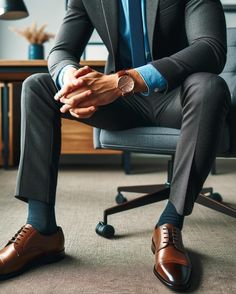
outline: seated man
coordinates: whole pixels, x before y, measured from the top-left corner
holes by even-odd
[[[61,139],[61,117],[72,119],[100,128],[111,130],[119,130],[144,126],[160,126],[182,129],[176,152],[172,182],[169,200],[155,227],[152,239],[152,249],[155,254],[154,274],[166,285],[174,289],[184,289],[189,286],[192,267],[181,238],[184,217],[191,214],[195,201],[210,170],[214,159],[221,129],[229,106],[230,96],[226,83],[218,75],[224,67],[226,56],[226,32],[224,14],[219,0],[187,0],[183,1],[171,0],[119,0],[96,0],[92,1],[78,0],[69,0],[67,12],[48,60],[50,74],[37,74],[30,77],[23,83],[22,98],[22,111],[21,156],[17,180],[16,197],[28,203],[28,217],[26,223],[12,239],[0,252],[0,278],[4,279],[22,272],[31,264],[37,262],[39,258],[46,262],[60,259],[64,254],[64,239],[62,230],[56,223],[54,210]],[[88,67],[79,67],[80,57],[95,27],[108,49],[109,53],[104,75]]]

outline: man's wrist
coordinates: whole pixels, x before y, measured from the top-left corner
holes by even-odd
[[[115,91],[116,95],[121,96],[127,96],[125,95],[124,95],[122,90],[119,87],[118,82],[120,77],[120,73],[123,72],[124,72],[131,77],[134,82],[134,87],[131,92],[132,93],[144,92],[148,90],[147,86],[141,75],[135,70],[133,69],[128,69],[130,70],[121,71],[115,74],[114,75],[116,83],[115,84]]]
[[[63,67],[60,71],[56,79],[56,84],[59,89],[61,89],[63,87],[64,83],[64,77],[65,73],[67,70],[67,69],[71,68],[75,68],[76,70],[76,67],[72,65],[67,65]]]
[[[128,74],[132,77],[135,83],[134,90],[135,93],[144,92],[148,91],[147,85],[146,84],[144,80],[140,74],[134,69],[131,69],[127,70]]]
[[[62,79],[63,84],[64,84],[68,81],[66,80],[71,77],[71,74],[72,76],[74,72],[77,71],[77,68],[76,68],[72,66],[67,66],[69,67],[65,68],[65,70],[63,74]]]

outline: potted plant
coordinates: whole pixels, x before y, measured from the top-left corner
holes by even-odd
[[[38,28],[36,22],[33,22],[31,26],[21,29],[19,29],[14,27],[10,27],[10,31],[11,30],[24,37],[30,44],[29,43],[28,54],[28,58],[31,59],[44,59],[44,48],[43,44],[48,41],[56,35],[49,33],[45,31],[45,29],[47,25],[45,24]]]

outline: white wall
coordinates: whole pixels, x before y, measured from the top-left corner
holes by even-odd
[[[227,27],[236,27],[236,14],[235,12],[233,13],[234,12],[230,13],[232,12],[227,12],[226,14],[225,12],[226,18],[226,23]]]
[[[65,0],[24,0],[25,3],[28,9],[29,13],[29,17],[25,18],[26,19],[12,21],[0,20],[0,59],[27,59],[28,55],[28,42],[20,36],[9,30],[8,27],[11,26],[22,28],[30,25],[34,21],[36,21],[38,25],[43,25],[41,24],[47,23],[48,25],[46,29],[49,32],[55,33],[57,30],[65,11]],[[53,41],[49,43],[45,43],[45,52],[47,53],[52,45]]]
[[[46,23],[48,24],[46,30],[53,33],[56,33],[64,15],[65,11],[65,0],[25,0],[25,3],[29,11],[30,16],[26,18],[21,20],[11,21],[6,21],[0,20],[0,59],[28,59],[28,42],[20,36],[17,35],[8,29],[9,26],[14,26],[20,28],[28,26],[35,20],[39,25]],[[104,48],[98,47],[97,48],[89,47],[87,51],[87,59],[106,59],[107,52]],[[236,13],[226,13],[227,26],[231,27],[236,26]],[[45,44],[45,55],[46,57],[50,49],[53,44],[53,39],[50,42]],[[95,32],[91,40],[96,42],[100,40]]]

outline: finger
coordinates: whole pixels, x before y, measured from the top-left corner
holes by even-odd
[[[65,85],[55,94],[54,99],[58,101],[59,101],[61,97],[65,96],[71,89],[71,85],[67,84]]]
[[[74,72],[74,77],[77,78],[78,78],[87,74],[93,71],[93,69],[88,66],[85,66],[79,69]]]
[[[63,96],[63,92],[65,92],[65,90],[63,91],[62,89],[60,90],[54,95],[54,99],[57,101],[59,101],[62,96]]]
[[[90,96],[92,97],[89,99],[82,99],[78,102],[80,103],[76,103],[76,106],[81,108],[88,107],[92,105],[96,106],[100,104],[98,103],[102,102],[98,100],[98,98]]]
[[[94,106],[89,106],[91,107],[81,108],[72,108],[71,111],[78,115],[84,115],[89,114],[97,110],[98,109]]]
[[[68,111],[69,109],[77,107],[79,103],[80,99],[84,101],[86,99],[93,93],[91,92],[93,91],[89,90],[77,95],[77,99],[74,98],[76,97],[69,98],[71,99],[66,98],[62,98],[59,100],[63,103],[66,103],[60,109],[61,112],[64,113]],[[87,106],[91,107],[91,102]]]
[[[68,104],[63,105],[60,109],[60,112],[63,113],[65,113],[72,108],[72,106]]]
[[[82,79],[73,79],[72,82],[72,84],[67,84],[62,87],[61,90],[60,90],[55,94],[54,99],[58,101],[61,97],[66,96],[74,90],[72,89],[75,89],[79,87],[83,86],[84,82]]]
[[[87,118],[93,115],[93,113],[98,109],[94,106],[89,106],[91,107],[84,108],[80,108],[70,109],[70,111],[71,115],[72,115],[77,118]]]
[[[89,96],[93,93],[92,92],[91,90],[86,90],[88,91],[85,91],[76,95],[71,96],[67,97],[62,97],[60,100],[61,103],[64,103],[70,105],[74,108],[78,106],[81,102],[88,100]],[[91,106],[91,102],[88,101],[89,105],[87,106]]]

